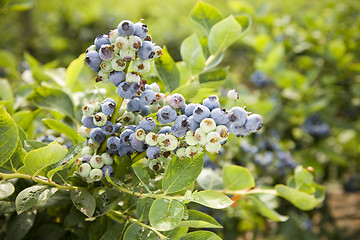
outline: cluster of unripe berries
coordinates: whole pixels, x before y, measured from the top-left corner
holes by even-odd
[[[127,19],[119,23],[117,29],[111,30],[109,34],[101,34],[96,37],[93,44],[86,51],[85,63],[94,71],[99,73],[95,81],[109,81],[117,87],[126,79],[128,83],[140,83],[142,74],[150,71],[151,60],[155,57],[161,56],[163,52],[161,48],[153,43],[151,38],[148,34],[148,29],[146,25],[140,21],[135,24]],[[131,67],[134,71],[129,71],[125,77],[124,69],[132,62]]]

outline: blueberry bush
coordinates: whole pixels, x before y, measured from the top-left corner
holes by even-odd
[[[356,79],[357,65],[351,62],[359,57],[351,52],[357,45],[358,32],[334,27],[334,21],[320,21],[334,16],[346,23],[351,23],[357,6],[323,1],[324,10],[319,12],[297,3],[296,7],[282,6],[295,17],[284,16],[281,8],[271,12],[271,5],[229,1],[223,6],[213,3],[184,1],[182,10],[190,11],[190,19],[185,19],[173,10],[167,12],[155,3],[152,14],[141,4],[134,10],[125,2],[119,15],[115,7],[102,10],[117,18],[108,20],[99,14],[100,4],[89,3],[84,16],[71,10],[85,8],[81,3],[63,4],[70,14],[55,10],[53,17],[60,17],[58,23],[41,12],[48,4],[41,1],[20,3],[9,1],[1,5],[2,14],[9,16],[0,27],[13,20],[11,12],[24,11],[23,18],[29,19],[28,11],[34,3],[38,8],[31,9],[34,18],[43,17],[49,20],[36,29],[41,37],[33,38],[20,63],[18,55],[23,46],[9,34],[0,40],[7,50],[0,50],[0,154],[0,237],[6,239],[231,239],[251,231],[255,240],[258,233],[262,238],[287,236],[293,239],[318,239],[311,231],[314,217],[318,211],[326,212],[325,189],[319,182],[338,180],[342,183],[356,163],[356,120],[358,107],[356,86],[348,93],[351,80]],[[306,10],[307,15],[296,15],[298,6]],[[34,56],[40,59],[53,61],[43,65]],[[67,44],[63,43],[65,34],[70,34]],[[84,52],[74,60],[74,52]],[[156,22],[166,16],[169,22]],[[54,6],[61,6],[63,2],[53,1]],[[67,30],[59,35],[59,26]],[[317,234],[324,236],[330,234],[325,231]],[[344,32],[351,36],[343,40]],[[14,32],[22,31],[14,25]],[[58,67],[69,63],[66,69]]]

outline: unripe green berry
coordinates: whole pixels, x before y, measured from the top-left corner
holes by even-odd
[[[200,124],[200,127],[203,132],[206,133],[210,132],[216,129],[216,122],[211,118],[206,118],[202,120]]]
[[[132,83],[139,83],[141,80],[141,78],[139,74],[135,72],[130,72],[126,74],[126,81]]]
[[[217,126],[215,131],[218,133],[219,133],[220,137],[220,140],[221,142],[227,140],[229,135],[229,131],[227,127],[224,125],[220,125],[218,126]]]
[[[135,50],[135,51],[139,50],[142,45],[142,41],[141,38],[140,38],[137,36],[131,36],[129,39],[129,45],[130,49]]]
[[[94,107],[94,112],[99,112],[101,110],[102,104],[101,103],[97,101],[93,101],[92,104]]]
[[[190,131],[187,131],[185,137],[185,142],[189,145],[194,145],[198,144],[198,141],[194,135],[195,135],[194,132]]]
[[[134,113],[130,112],[125,112],[122,116],[122,123],[125,125],[129,125],[135,121],[135,117]]]
[[[87,117],[91,117],[94,113],[95,111],[95,107],[93,105],[87,104],[88,105],[84,105],[82,108],[82,111],[83,115]]]
[[[187,155],[186,152],[186,148],[179,148],[178,150],[177,148],[176,155],[177,155],[179,159],[185,159]]]
[[[112,165],[113,163],[113,157],[110,156],[109,153],[105,152],[101,155],[101,157],[105,165]]]
[[[157,134],[153,132],[149,132],[146,136],[145,141],[148,145],[153,146],[157,145],[158,141],[158,134]]]
[[[201,152],[199,152],[199,148],[195,146],[190,146],[186,147],[186,155],[188,158],[192,158],[196,156],[196,155]]]
[[[205,146],[206,151],[207,151],[211,153],[218,153],[219,149],[220,151],[221,146],[220,142],[216,143],[207,143]]]
[[[100,147],[100,143],[97,143],[95,142],[91,139],[89,139],[88,146],[92,149],[96,150],[97,149]]]
[[[150,71],[150,61],[146,60],[134,60],[132,66],[133,70],[136,72],[137,72],[141,74],[146,73]]]
[[[90,133],[91,129],[84,127],[86,126],[81,126],[79,129],[78,133],[82,136],[81,137],[85,138],[89,138],[90,137]]]
[[[165,151],[171,151],[175,150],[178,145],[178,141],[176,137],[172,135],[165,135],[164,141],[163,139],[160,143],[160,147],[163,147]]]
[[[230,99],[228,100],[234,100],[234,101],[238,99],[239,99],[239,95],[236,89],[232,89],[234,90],[230,90],[227,94],[228,98]]]
[[[196,129],[194,136],[197,139],[198,143],[198,144],[203,145],[205,145],[207,143],[206,140],[206,133],[201,130],[201,128],[197,128],[199,129]]]
[[[107,120],[108,120],[106,115],[104,113],[100,112],[99,112],[95,114],[93,118],[93,121],[96,126],[104,126],[106,124]]]
[[[112,66],[110,61],[102,61],[100,65],[101,70],[106,73],[110,72],[112,70]]]
[[[116,38],[115,42],[115,46],[118,50],[122,50],[130,48],[129,47],[129,40],[127,38],[121,37],[117,37],[119,38]]]
[[[85,146],[82,150],[80,154],[80,157],[82,157],[88,154],[91,155],[95,154],[94,153],[94,150],[87,146]]]
[[[85,177],[89,176],[89,174],[91,170],[91,166],[87,163],[84,163],[80,165],[79,170],[79,174],[80,176]]]
[[[97,155],[94,155],[90,160],[90,165],[94,168],[98,168],[98,169],[102,167],[103,167],[104,163],[104,162],[101,156]]]
[[[220,143],[221,139],[221,138],[219,134],[220,133],[215,132],[211,132],[207,134],[206,139],[207,145],[208,143],[212,143],[214,144],[216,143]]]
[[[144,141],[146,136],[146,131],[143,129],[141,128],[137,130],[136,133],[136,138],[140,141]]]
[[[92,169],[90,172],[90,178],[94,181],[100,181],[102,176],[103,176],[103,173],[101,169]]]
[[[112,29],[109,35],[109,38],[111,43],[115,43],[117,38],[120,37],[120,34],[119,34],[117,29],[114,29],[113,31]]]
[[[123,60],[128,62],[135,58],[135,51],[130,49],[122,49],[124,50],[120,50],[120,56]]]
[[[111,61],[111,65],[113,70],[118,71],[123,71],[125,69],[126,65],[126,63],[121,57],[118,56],[114,57]]]

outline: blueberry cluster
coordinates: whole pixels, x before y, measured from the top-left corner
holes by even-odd
[[[320,116],[318,114],[314,114],[306,119],[304,123],[304,128],[312,137],[317,138],[323,138],[329,135],[330,131],[330,125],[321,120]]]
[[[154,57],[160,57],[163,52],[161,48],[153,43],[151,38],[148,34],[148,29],[146,25],[140,21],[141,22],[134,23],[128,20],[124,20],[119,23],[117,29],[111,30],[109,34],[101,34],[96,37],[93,44],[86,51],[85,63],[93,70],[98,73],[96,81],[109,81],[115,86],[120,88],[119,92],[128,92],[128,99],[130,94],[135,94],[137,86],[142,79],[141,74],[146,73],[150,71],[151,61]],[[130,71],[125,74],[124,70],[127,68],[130,62],[132,62],[131,66],[133,71]],[[119,86],[126,79],[128,84]],[[135,83],[133,85],[129,83]]]

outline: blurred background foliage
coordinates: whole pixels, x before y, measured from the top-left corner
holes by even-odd
[[[303,213],[288,205],[268,199],[269,205],[275,204],[281,213],[291,215],[290,220],[284,223],[268,222],[254,213],[250,204],[236,198],[237,204],[218,219],[225,227],[222,234],[227,239],[277,239],[351,239],[360,233],[359,198],[360,182],[360,51],[360,2],[351,0],[338,1],[332,0],[315,1],[297,0],[292,1],[206,0],[225,15],[246,13],[252,17],[252,25],[249,33],[227,51],[221,66],[230,66],[226,80],[214,89],[220,96],[226,96],[226,89],[235,88],[240,92],[240,101],[247,101],[246,105],[249,111],[255,111],[263,116],[265,123],[262,132],[243,140],[229,139],[232,144],[219,156],[206,156],[206,166],[215,173],[219,167],[231,162],[248,167],[255,174],[259,186],[263,186],[286,182],[288,174],[299,164],[313,168],[316,180],[326,185],[328,194],[324,205],[314,211]],[[74,76],[78,81],[72,89],[62,89],[71,95],[78,114],[82,104],[99,95],[98,91],[90,90],[107,87],[95,85],[93,72],[83,67],[81,55],[97,35],[113,28],[124,18],[136,22],[142,18],[149,27],[151,36],[159,46],[165,45],[175,61],[181,61],[180,50],[181,41],[195,32],[201,37],[202,33],[188,16],[196,1],[161,1],[149,0],[145,1],[35,0],[0,0],[0,87],[0,104],[4,104],[17,122],[31,138],[43,140],[54,137],[52,132],[44,134],[45,127],[40,120],[49,116],[62,121],[75,129],[79,118],[76,112],[74,120],[54,111],[40,111],[34,106],[25,102],[36,86],[45,85],[62,86],[60,79],[66,75],[65,67],[79,68],[79,73]]]

